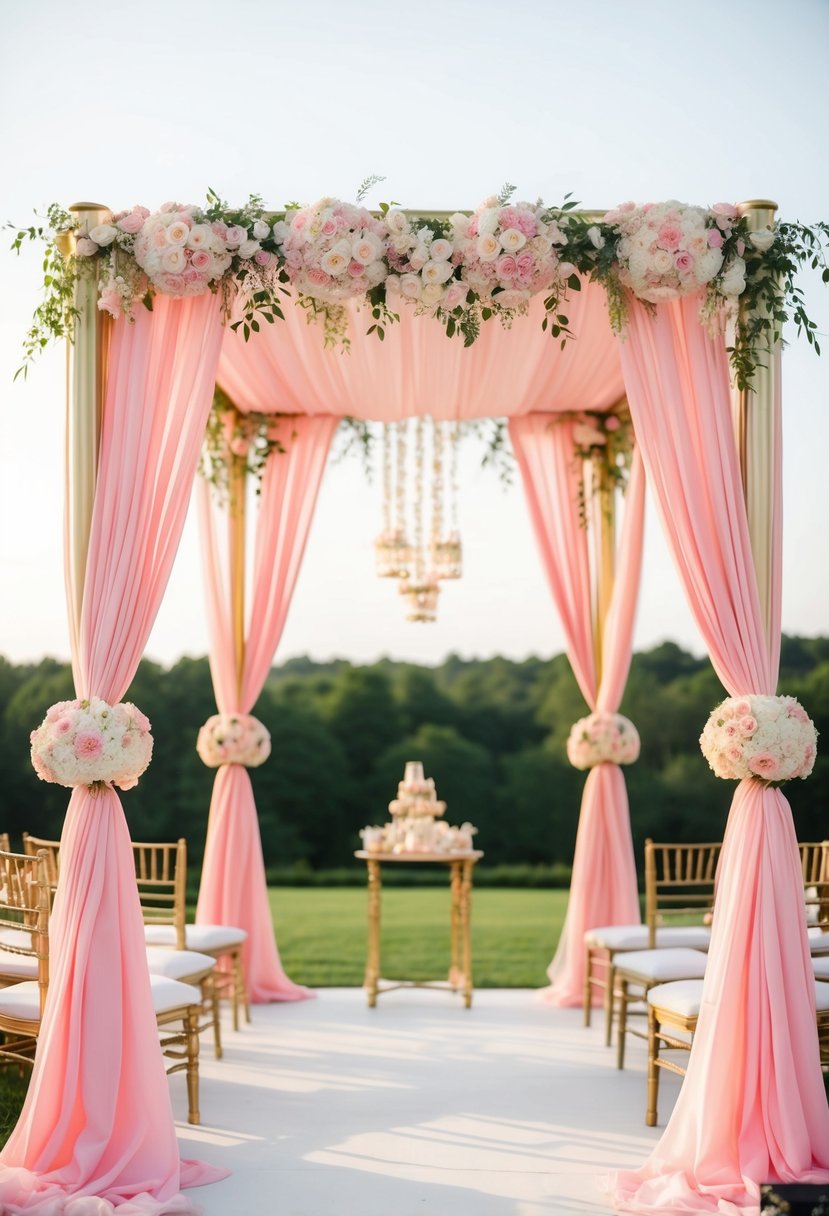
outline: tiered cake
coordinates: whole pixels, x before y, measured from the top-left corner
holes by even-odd
[[[451,827],[442,820],[447,804],[437,799],[434,779],[424,777],[423,763],[411,760],[406,765],[403,779],[398,785],[397,796],[388,806],[393,820],[389,823],[365,828],[360,833],[365,849],[370,852],[387,853],[445,853],[466,852],[472,849],[472,837],[478,830],[466,822],[460,827]]]

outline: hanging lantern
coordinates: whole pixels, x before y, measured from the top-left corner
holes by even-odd
[[[436,621],[438,600],[440,589],[439,584],[433,579],[411,582],[404,580],[399,583],[399,592],[406,602],[406,620],[416,622],[425,622],[432,623]]]
[[[407,578],[412,571],[414,560],[414,551],[406,536],[406,473],[407,455],[406,438],[407,426],[405,421],[383,426],[383,529],[374,541],[376,570],[379,578]],[[397,467],[393,471],[393,459]],[[394,499],[394,521],[392,505]]]
[[[433,565],[435,577],[440,580],[457,579],[462,576],[462,545],[459,533],[455,531],[451,531],[446,538],[436,543],[434,547],[434,558]]]

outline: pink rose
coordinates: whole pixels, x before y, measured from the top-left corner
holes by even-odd
[[[744,736],[752,736],[756,731],[758,727],[757,720],[751,716],[747,716],[740,719],[739,726]]]
[[[729,712],[727,716],[741,717],[751,716],[752,712],[751,702],[746,698],[740,698],[729,707]]]
[[[205,271],[211,266],[212,260],[212,255],[206,250],[202,248],[193,251],[190,260],[190,265],[197,271]]]
[[[211,231],[223,241],[226,241],[228,229],[224,223],[220,221],[216,221],[211,224]]]
[[[100,311],[104,311],[116,319],[122,314],[122,298],[117,288],[113,285],[106,285],[102,291],[97,306]]]
[[[134,234],[140,231],[143,226],[144,218],[137,210],[133,210],[118,221],[116,226],[122,231],[129,234]]]
[[[779,765],[776,757],[771,752],[758,752],[749,760],[748,765],[750,771],[754,774],[769,780],[774,778],[779,773]]]
[[[808,715],[801,705],[797,701],[787,704],[787,717],[798,721],[802,723],[809,723]]]
[[[184,271],[182,276],[185,283],[191,286],[196,283],[204,283],[205,281],[202,276],[196,269],[189,265]]]
[[[54,731],[57,736],[62,736],[70,732],[72,728],[72,720],[66,717],[58,718],[54,725]]]
[[[133,740],[132,735],[128,732],[122,736],[121,743],[122,749],[126,749],[132,746]]]
[[[620,428],[620,421],[617,416],[610,414],[605,418],[604,422],[605,430],[609,432],[614,432]]]
[[[260,249],[254,256],[254,261],[261,266],[266,267],[274,260],[274,255],[268,251]]]
[[[535,260],[533,254],[529,252],[522,252],[517,256],[516,261],[517,273],[520,278],[525,279],[530,279],[534,273],[535,267]]]
[[[308,281],[314,285],[319,286],[326,286],[330,284],[331,280],[330,276],[320,268],[316,267],[312,267],[307,272]]]
[[[292,269],[297,269],[302,266],[303,260],[302,255],[300,251],[296,249],[289,249],[285,254],[285,262],[288,267]]]
[[[186,284],[182,275],[173,273],[161,273],[154,281],[156,287],[164,293],[173,296],[180,296],[185,292]]]
[[[665,221],[661,226],[658,233],[658,242],[664,250],[673,251],[679,247],[682,235],[682,230],[678,224],[670,221]]]
[[[517,263],[514,256],[507,254],[499,258],[496,264],[496,269],[499,280],[512,279],[517,273]]]
[[[739,728],[735,722],[731,721],[726,724],[724,732],[727,738],[731,739],[739,736],[740,732]]]
[[[444,293],[442,300],[442,306],[447,309],[451,310],[463,303],[466,299],[467,291],[466,285],[456,280],[450,283]]]
[[[335,217],[330,217],[322,223],[320,230],[322,236],[329,237],[337,233],[338,227],[337,221]]]
[[[155,249],[163,249],[167,247],[169,243],[167,237],[167,229],[160,224],[152,230],[152,234],[150,238],[150,244]]]
[[[348,274],[353,278],[358,278],[365,272],[365,265],[353,259],[348,266]]]
[[[707,235],[708,245],[712,248],[721,249],[724,243],[724,237],[718,228],[708,229]]]
[[[739,217],[739,213],[737,207],[728,203],[716,203],[710,209],[713,214],[718,217],[735,220]]]
[[[681,273],[688,273],[692,271],[694,267],[694,259],[688,252],[684,251],[675,255],[674,263],[677,270]]]
[[[226,243],[229,247],[241,245],[243,241],[247,239],[247,233],[245,229],[236,225],[232,225],[227,228],[225,239]]]
[[[80,759],[96,759],[103,753],[103,737],[99,731],[82,731],[76,735],[73,749],[76,757]]]

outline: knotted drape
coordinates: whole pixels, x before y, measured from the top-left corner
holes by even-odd
[[[569,659],[580,689],[591,710],[617,712],[623,694],[631,658],[632,638],[641,569],[645,480],[638,451],[634,454],[611,602],[603,630],[601,679],[597,679],[588,534],[579,511],[579,480],[584,472],[574,450],[574,421],[551,419],[549,415],[534,414],[510,420],[510,435],[519,467],[542,562],[565,634]],[[556,953],[547,971],[551,984],[544,997],[559,1005],[581,1005],[584,991],[584,935],[588,930],[604,925],[640,923],[640,915],[626,785],[620,766],[606,763],[592,767],[584,787],[566,918]]]
[[[0,1155],[0,1208],[5,1212],[55,1214],[72,1195],[99,1195],[133,1215],[192,1210],[179,1189],[223,1177],[226,1172],[195,1162],[180,1162],[168,1089],[153,1008],[130,837],[119,797],[110,784],[99,788],[77,787],[72,793],[61,839],[61,876],[50,927],[50,983],[32,1079],[21,1118]],[[222,337],[218,298],[208,295],[177,302],[158,295],[152,312],[139,308],[134,323],[118,322],[112,333],[98,469],[77,640],[73,635],[73,667],[78,697],[120,702],[135,672],[160,605],[180,538],[210,404]],[[77,573],[68,562],[67,581],[71,594]]]
[[[651,1157],[639,1171],[618,1175],[613,1186],[618,1209],[640,1213],[757,1213],[761,1181],[829,1181],[829,1116],[819,1063],[812,966],[807,941],[801,868],[789,804],[780,789],[745,779],[737,787],[725,831],[702,1005],[687,1075],[667,1128]],[[731,695],[776,693],[780,640],[781,491],[779,466],[772,477],[776,524],[772,544],[772,625],[767,638],[762,619],[731,412],[726,344],[707,335],[698,321],[699,299],[688,298],[658,306],[654,317],[632,301],[626,342],[620,344],[627,394],[650,485],[677,569],[717,674]]]
[[[257,522],[250,604],[239,680],[232,617],[231,561],[222,561],[222,538],[233,545],[232,499],[217,508],[208,483],[202,482],[199,493],[210,644],[210,664],[217,704],[221,713],[249,713],[261,693],[283,630],[302,559],[332,438],[340,420],[329,416],[274,418],[271,433],[285,451],[271,451],[263,476]],[[227,924],[247,930],[243,951],[249,1000],[259,1002],[302,999],[314,994],[291,981],[282,969],[273,927],[254,794],[247,768],[229,763],[218,768],[212,797],[197,913],[197,922]],[[213,516],[220,510],[228,526],[220,531]]]

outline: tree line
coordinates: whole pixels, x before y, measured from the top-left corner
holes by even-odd
[[[568,865],[572,856],[584,775],[566,760],[565,743],[571,724],[587,712],[565,657],[467,660],[452,655],[435,668],[385,660],[366,666],[297,658],[273,668],[254,712],[272,732],[272,757],[253,773],[266,866],[314,869],[349,866],[360,826],[384,821],[406,759],[421,759],[446,803],[449,822],[471,821],[481,829],[478,840],[490,864]],[[696,743],[709,712],[725,694],[709,663],[668,642],[634,656],[622,711],[636,723],[643,743],[639,762],[625,769],[637,858],[646,835],[672,842],[721,838],[733,785],[713,777]],[[207,659],[186,657],[168,669],[144,660],[127,695],[153,722],[154,761],[136,788],[121,795],[133,838],[160,841],[186,835],[193,863],[201,857],[213,778],[194,752],[198,728],[216,710]],[[69,666],[48,658],[36,664],[14,665],[0,657],[0,830],[58,836],[65,813],[69,792],[38,780],[29,762],[29,735],[51,703],[74,696]],[[783,640],[780,689],[801,699],[824,739],[829,735],[829,638],[787,637]],[[800,840],[827,836],[829,758],[823,755],[819,754],[812,777],[786,785]]]

